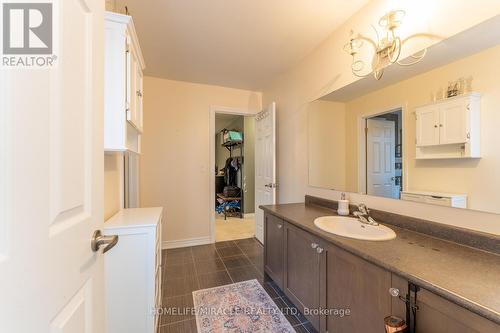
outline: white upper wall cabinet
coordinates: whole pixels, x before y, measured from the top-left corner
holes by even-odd
[[[468,158],[480,158],[480,94],[476,93],[471,93],[464,95],[455,97],[420,107],[416,109],[416,159]]]
[[[433,106],[429,106],[416,111],[417,117],[417,147],[439,145],[440,141],[439,134],[439,111],[438,107]]]
[[[105,56],[105,134],[104,143],[105,151],[132,151],[140,154],[140,137],[143,127],[143,70],[145,65],[131,16],[107,12],[105,27],[106,31],[105,38],[106,47]]]

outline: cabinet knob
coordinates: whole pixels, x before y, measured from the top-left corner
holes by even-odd
[[[320,254],[325,250],[323,248],[319,247],[317,247],[316,250],[318,254]]]
[[[438,128],[438,125],[434,125],[435,128]]]
[[[439,127],[443,127],[443,124],[440,124]]]
[[[278,224],[277,226],[279,230],[280,229],[282,228],[282,224]]]
[[[389,292],[391,296],[396,297],[398,297],[400,294],[400,290],[397,288],[391,288],[393,287],[389,288]]]
[[[311,243],[311,248],[315,249],[318,248],[318,244],[316,243]]]

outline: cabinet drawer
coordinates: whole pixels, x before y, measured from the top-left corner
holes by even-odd
[[[452,205],[451,198],[446,198],[434,197],[428,196],[430,197],[425,197],[425,202],[431,204],[451,207]]]
[[[403,193],[401,196],[401,199],[406,201],[419,202],[425,202],[425,198],[421,195],[416,195]]]

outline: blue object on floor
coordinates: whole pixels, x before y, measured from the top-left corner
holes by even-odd
[[[232,209],[240,209],[240,202],[238,201],[233,201],[229,202],[225,202],[221,204],[216,207],[216,212],[220,214],[224,213],[225,210]]]

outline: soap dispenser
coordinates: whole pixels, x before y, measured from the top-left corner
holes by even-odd
[[[338,201],[338,209],[337,211],[338,215],[344,216],[348,216],[350,214],[349,207],[349,200],[346,200],[346,195],[345,193],[341,193],[341,200]]]

